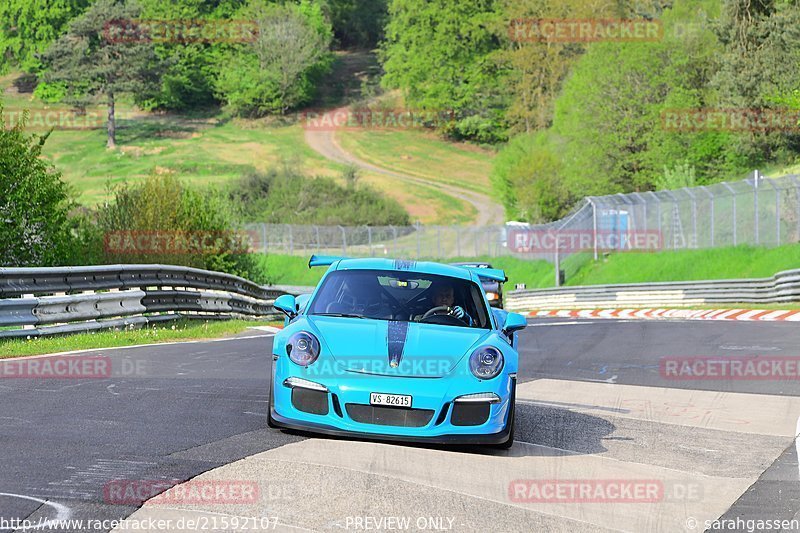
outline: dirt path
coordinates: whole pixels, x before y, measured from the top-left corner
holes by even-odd
[[[427,180],[380,167],[365,161],[348,152],[337,142],[335,130],[317,130],[307,129],[305,133],[305,140],[310,147],[326,158],[340,163],[354,165],[366,171],[388,176],[402,181],[436,188],[440,191],[474,206],[478,215],[472,223],[477,226],[482,226],[503,224],[505,219],[503,208],[486,195],[466,190],[450,185]],[[342,107],[327,112],[332,114],[346,112],[347,107]],[[333,123],[333,121],[327,121],[323,120],[322,123]]]

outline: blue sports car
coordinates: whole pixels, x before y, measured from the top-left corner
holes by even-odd
[[[286,315],[286,327],[274,337],[272,376],[268,422],[270,426],[330,434],[407,441],[484,444],[510,448],[514,438],[514,402],[518,361],[516,332],[527,326],[524,316],[489,307],[479,278],[506,279],[502,270],[478,269],[427,262],[368,258],[360,259],[312,256],[308,266],[329,266],[312,295],[279,297],[273,305]]]

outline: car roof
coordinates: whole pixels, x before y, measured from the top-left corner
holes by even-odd
[[[334,264],[336,270],[373,270],[402,271],[437,275],[470,280],[474,280],[471,272],[467,269],[435,262],[395,259],[380,258],[354,258],[350,259],[342,259]]]

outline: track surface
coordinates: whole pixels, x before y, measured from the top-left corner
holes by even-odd
[[[257,332],[222,341],[97,351],[111,358],[114,369],[139,367],[135,374],[104,379],[57,380],[1,379],[0,519],[27,518],[117,519],[207,512],[190,506],[183,510],[147,505],[140,508],[107,502],[102,488],[112,480],[186,480],[202,474],[220,479],[258,479],[268,500],[254,507],[216,507],[210,512],[239,516],[278,515],[282,530],[368,529],[354,518],[411,517],[411,530],[419,517],[434,519],[441,529],[513,531],[698,530],[686,525],[686,517],[791,519],[800,511],[800,488],[794,438],[800,407],[800,384],[796,381],[674,381],[659,377],[659,359],[666,356],[800,356],[800,330],[793,324],[538,319],[522,334],[516,446],[507,452],[472,448],[410,446],[310,437],[265,428],[272,336]],[[512,501],[507,490],[514,479],[654,479],[695,492],[660,504],[536,503]]]

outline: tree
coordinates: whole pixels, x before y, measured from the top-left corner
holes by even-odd
[[[505,116],[513,132],[531,132],[548,127],[552,123],[553,104],[560,91],[562,82],[575,62],[585,50],[586,45],[580,42],[540,41],[515,38],[509,21],[523,21],[547,19],[577,20],[586,19],[610,19],[623,17],[624,13],[622,3],[615,4],[602,0],[547,0],[536,2],[525,0],[503,0],[502,8],[503,16],[496,31],[504,46],[494,54],[494,59],[501,69],[502,84],[509,98]]]
[[[98,0],[85,13],[70,23],[68,32],[53,43],[43,58],[48,69],[44,77],[45,81],[64,84],[67,89],[67,101],[80,106],[92,97],[105,97],[107,104],[107,148],[116,147],[116,120],[115,105],[120,93],[148,93],[157,90],[163,67],[155,55],[152,43],[146,34],[135,36],[119,34],[114,31],[139,18],[141,11],[137,4],[123,0]]]
[[[696,28],[688,33],[675,31],[686,22],[699,20],[701,13],[713,14],[714,4],[706,1],[679,5],[663,12],[664,38],[656,42],[594,42],[576,64],[556,102],[553,128],[567,143],[563,156],[565,177],[574,195],[603,194],[651,189],[665,166],[685,160],[697,168],[698,182],[704,183],[740,169],[740,159],[725,145],[732,134],[718,131],[670,131],[662,124],[662,113],[671,109],[686,110],[713,106],[714,99],[708,87],[720,49],[720,44],[708,26]]]
[[[37,72],[42,66],[37,54],[43,53],[57,37],[61,35],[66,28],[69,21],[83,12],[90,3],[90,0],[3,0],[0,4],[0,71],[6,70],[10,67],[18,67],[27,72]]]
[[[776,0],[733,0],[727,2],[719,23],[715,25],[715,30],[724,48],[719,59],[719,67],[711,82],[711,86],[717,91],[721,105],[737,108],[754,109],[797,107],[800,90],[800,5],[796,1]],[[747,157],[751,166],[787,157],[786,150],[797,153],[800,148],[800,138],[796,132],[776,131],[752,131],[737,136],[734,148]]]
[[[563,167],[560,156],[563,147],[550,131],[545,130],[530,134],[521,134],[511,139],[495,159],[490,177],[493,188],[499,195],[509,219],[537,223],[555,220],[566,214],[574,199],[570,194],[563,179]]]
[[[344,47],[373,48],[382,39],[384,27],[388,14],[388,0],[330,0],[328,9],[336,38],[340,45]]]
[[[434,113],[453,112],[458,119],[443,130],[451,136],[475,139],[484,142],[494,142],[505,139],[505,125],[503,117],[505,103],[500,90],[496,65],[490,55],[501,46],[495,31],[499,14],[496,0],[392,0],[389,7],[390,17],[380,55],[385,72],[383,80],[384,87],[401,89],[409,106]]]
[[[41,158],[41,151],[47,136],[25,135],[25,119],[17,123],[7,123],[0,105],[0,266],[49,266],[61,264],[69,250],[68,212],[70,207],[67,188],[60,175]]]
[[[232,52],[224,55],[216,85],[219,94],[235,112],[244,115],[258,116],[273,113],[284,113],[310,100],[314,91],[314,80],[331,65],[329,48],[332,38],[332,29],[324,17],[319,5],[305,0],[297,5],[287,4],[283,5],[267,4],[260,0],[256,0],[239,15],[244,18],[256,21],[258,32],[254,42],[237,45]]]

